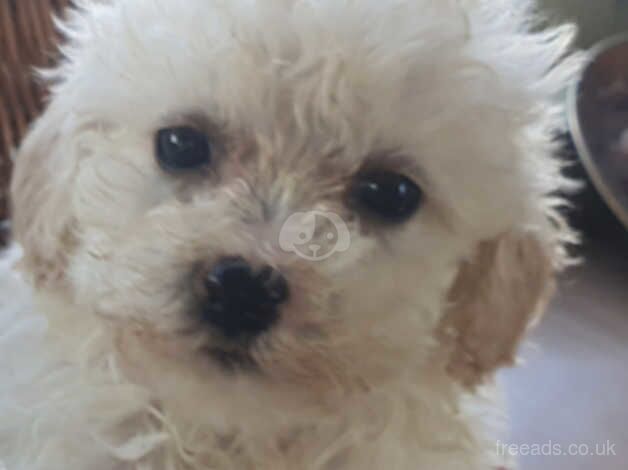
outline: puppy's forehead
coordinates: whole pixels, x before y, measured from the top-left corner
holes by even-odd
[[[74,35],[81,41],[73,55],[75,68],[70,75],[85,92],[84,106],[146,124],[171,113],[201,110],[212,118],[258,129],[292,120],[313,129],[315,123],[341,133],[348,121],[356,133],[388,135],[384,127],[398,128],[408,121],[431,117],[443,110],[442,101],[445,94],[452,94],[453,65],[459,69],[461,48],[466,30],[465,14],[455,1],[356,2],[271,0],[263,1],[244,1],[188,0],[183,4],[173,0],[145,2],[115,0],[93,10],[88,22],[81,20]],[[94,75],[99,77],[97,87],[93,81]]]

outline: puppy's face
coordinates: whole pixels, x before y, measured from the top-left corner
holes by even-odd
[[[112,326],[122,356],[137,364],[149,381],[168,373],[165,363],[205,387],[246,378],[275,392],[290,389],[299,393],[361,390],[420,373],[447,350],[451,372],[461,371],[469,383],[511,357],[513,347],[544,294],[557,237],[546,219],[551,205],[545,197],[559,185],[556,166],[550,161],[544,98],[563,83],[564,76],[545,77],[564,47],[564,38],[521,34],[516,17],[496,19],[491,2],[407,1],[389,5],[385,2],[218,2],[202,0],[145,2],[101,1],[73,17],[68,26],[67,60],[54,75],[53,101],[21,149],[13,185],[16,236],[25,248],[24,264],[44,289],[63,290],[83,315],[96,315]],[[506,47],[524,42],[528,48]]]

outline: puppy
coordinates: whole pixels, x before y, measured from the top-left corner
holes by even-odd
[[[51,88],[51,100],[18,152],[12,185],[14,248],[3,258],[0,326],[0,460],[8,470],[382,470],[492,470],[506,466],[495,445],[502,432],[503,411],[491,377],[498,367],[511,364],[523,333],[540,315],[552,289],[554,275],[568,262],[564,247],[575,238],[559,214],[557,193],[569,186],[553,156],[552,132],[561,120],[551,100],[577,72],[579,60],[567,54],[573,32],[569,26],[543,31],[536,27],[532,3],[526,0],[186,0],[104,0],[78,2],[60,27],[66,38],[61,65],[44,74]]]

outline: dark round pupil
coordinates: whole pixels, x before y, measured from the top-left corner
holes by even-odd
[[[359,207],[380,218],[387,222],[394,223],[403,222],[413,215],[419,208],[422,198],[422,191],[413,181],[403,175],[388,171],[379,170],[365,173],[357,176],[352,193],[352,198]]]
[[[156,151],[158,160],[161,166],[167,170],[182,170],[195,168],[206,164],[210,162],[211,150],[207,136],[197,129],[190,127],[175,127],[163,129],[158,131],[156,141],[157,147]]]

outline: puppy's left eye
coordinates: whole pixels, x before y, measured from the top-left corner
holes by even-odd
[[[351,185],[349,197],[351,204],[359,210],[375,217],[386,223],[395,224],[407,221],[420,207],[423,197],[422,189],[407,176],[390,171],[382,170],[371,170],[357,175]]]
[[[156,156],[159,163],[162,168],[168,171],[188,170],[198,168],[211,162],[211,147],[207,135],[199,130],[192,127],[181,126],[177,127],[165,128],[158,131],[156,137]]]

